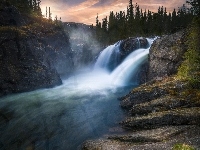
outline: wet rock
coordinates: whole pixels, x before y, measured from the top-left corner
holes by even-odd
[[[127,95],[123,97],[120,98],[121,102],[120,104],[122,108],[130,109],[132,106],[138,104],[151,101],[152,100],[158,98],[163,95],[167,94],[167,90],[156,87],[155,87],[150,90],[146,90],[134,91],[134,90]]]
[[[120,51],[122,52],[126,52],[133,51],[140,48],[145,48],[145,49],[149,47],[149,44],[146,38],[140,37],[142,38],[136,38],[132,37],[127,39],[126,39],[121,42],[120,47]]]
[[[11,93],[28,91],[37,89],[42,88],[52,87],[56,85],[60,85],[62,83],[58,73],[57,72],[50,62],[45,51],[46,46],[39,42],[38,41],[37,37],[31,37],[28,35],[20,35],[19,31],[14,31],[11,29],[10,31],[6,31],[1,34],[0,39],[0,68],[1,66],[0,75],[0,84],[1,94],[5,95]]]
[[[190,99],[186,99],[180,98],[173,96],[168,95],[157,99],[153,100],[152,101],[139,104],[133,106],[130,111],[129,111],[131,115],[143,115],[154,112],[159,112],[163,111],[170,110],[181,107],[185,107],[187,108],[191,107],[200,106],[200,103],[197,101],[193,101]]]
[[[146,38],[136,38],[132,37],[127,39],[126,39],[121,42],[120,44],[120,48],[121,58],[122,60],[132,52],[135,50],[139,49],[140,48],[145,48],[145,49],[149,47],[149,44]]]
[[[56,70],[61,77],[64,76],[68,76],[73,72],[74,68],[73,55],[70,44],[68,35],[61,29],[56,29],[55,31],[50,34],[43,35],[40,39],[41,43],[43,43],[45,47],[46,56],[49,60],[52,65],[53,66],[54,66]],[[54,30],[53,28],[52,26],[52,30]]]
[[[193,107],[189,108],[181,108],[168,111],[164,111],[160,112],[150,113],[146,116],[136,117],[131,117],[120,123],[124,126],[123,127],[132,129],[136,130],[137,129],[149,129],[156,128],[169,125],[200,125],[200,108],[198,107]]]

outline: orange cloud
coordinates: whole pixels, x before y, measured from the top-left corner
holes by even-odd
[[[81,0],[84,2],[77,3],[77,5],[72,6],[62,0],[50,0],[52,1],[47,0],[43,0],[41,4],[43,15],[45,15],[46,10],[46,6],[51,7],[52,17],[53,18],[54,18],[56,14],[58,17],[62,17],[62,21],[67,22],[75,22],[89,24],[89,25],[94,24],[96,19],[97,13],[99,14],[99,20],[101,21],[102,18],[109,15],[110,11],[112,11],[117,12],[126,10],[129,0],[124,1],[126,0],[107,0],[108,1],[102,0]],[[181,7],[184,2],[185,4],[185,0],[171,0],[170,2],[167,0],[137,0],[137,2],[143,10],[148,9],[154,12],[157,12],[158,6],[162,6],[166,7],[168,12],[170,12],[175,8]]]

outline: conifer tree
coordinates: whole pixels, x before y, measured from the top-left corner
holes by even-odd
[[[127,19],[128,34],[128,36],[130,36],[134,34],[134,7],[132,1],[133,0],[129,0],[129,5],[127,9],[128,14]]]

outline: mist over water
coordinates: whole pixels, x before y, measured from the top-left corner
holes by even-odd
[[[86,140],[104,137],[108,134],[119,134],[123,132],[118,123],[123,119],[124,113],[120,108],[118,98],[128,93],[133,87],[138,86],[136,81],[131,82],[129,79],[137,68],[147,57],[149,49],[139,49],[128,56],[114,71],[110,72],[104,67],[95,67],[94,70],[88,69],[76,72],[69,78],[63,81],[63,85],[50,89],[43,89],[4,97],[0,99],[0,110],[4,110],[4,112],[10,116],[9,124],[5,121],[0,123],[0,148],[5,149],[25,149],[33,144],[36,150],[44,149],[48,149],[71,150],[80,149],[80,145]],[[116,45],[104,50],[108,52],[110,48],[117,48]],[[102,57],[102,61],[106,60],[107,55]],[[104,55],[103,51],[100,55]]]

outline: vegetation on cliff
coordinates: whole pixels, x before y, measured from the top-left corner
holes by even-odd
[[[184,61],[180,67],[178,71],[178,76],[181,78],[187,79],[191,84],[191,85],[197,87],[195,88],[200,88],[200,33],[200,20],[199,18],[195,18],[197,19],[194,19],[190,27],[189,27],[187,32],[188,32],[187,40],[186,45],[187,43],[187,51],[184,56]]]

